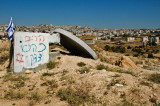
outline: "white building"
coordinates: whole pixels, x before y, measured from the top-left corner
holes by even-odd
[[[135,39],[135,37],[127,37],[127,42],[132,41],[136,40]]]
[[[153,36],[149,38],[149,42],[151,43],[155,43],[158,44],[159,42],[159,37],[153,37]]]
[[[149,40],[148,41],[148,36],[146,36],[142,38],[142,42],[145,43],[143,42],[148,42]]]

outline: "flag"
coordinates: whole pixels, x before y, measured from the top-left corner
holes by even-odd
[[[14,30],[15,30],[14,27],[12,19],[12,16],[8,27],[6,30],[8,33],[10,41],[11,39],[12,41]]]

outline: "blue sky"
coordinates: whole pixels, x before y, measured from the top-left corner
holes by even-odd
[[[121,28],[160,28],[160,0],[0,0],[0,24],[9,24],[10,17],[12,16],[15,25],[33,26],[41,24],[66,25],[77,26],[90,26],[94,28],[106,28],[110,29]]]

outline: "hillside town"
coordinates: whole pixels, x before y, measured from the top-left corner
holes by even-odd
[[[129,41],[133,41],[136,39],[134,38],[142,37],[142,42],[146,43],[147,42],[154,43],[158,44],[159,42],[159,36],[157,35],[160,35],[160,29],[95,29],[90,27],[72,26],[54,26],[51,24],[47,25],[41,25],[29,27],[23,26],[15,26],[15,31],[20,32],[34,32],[49,33],[53,33],[55,29],[60,28],[61,28],[70,32],[74,34],[74,35],[79,37],[84,36],[94,36],[96,37],[92,40],[110,40],[111,38],[124,37],[127,42]],[[6,37],[7,37],[7,33],[6,31],[7,25],[0,25],[0,34],[1,38]]]

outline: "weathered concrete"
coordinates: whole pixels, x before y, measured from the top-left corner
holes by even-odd
[[[18,73],[23,71],[25,69],[34,69],[38,67],[43,66],[43,64],[45,64],[49,62],[49,43],[59,43],[60,41],[60,39],[58,34],[55,34],[51,35],[47,33],[38,33],[20,32],[16,32],[14,38],[14,45],[15,43],[14,50],[14,72]]]
[[[55,30],[56,34],[55,34],[50,35],[49,33],[39,33],[21,32],[16,32],[14,36],[14,72],[18,73],[23,72],[26,70],[31,70],[36,71],[42,69],[46,67],[46,65],[52,57],[56,57],[53,55],[58,55],[56,54],[49,55],[49,43],[60,43],[73,54],[91,58],[96,59],[98,58],[96,54],[88,45],[78,38],[69,32],[62,29],[57,29]]]
[[[62,29],[56,29],[55,32],[60,33],[60,41],[61,45],[63,45],[67,50],[76,55],[81,55],[79,56],[87,57],[91,58],[96,59],[98,58],[95,52],[84,42],[75,36],[71,33]]]

